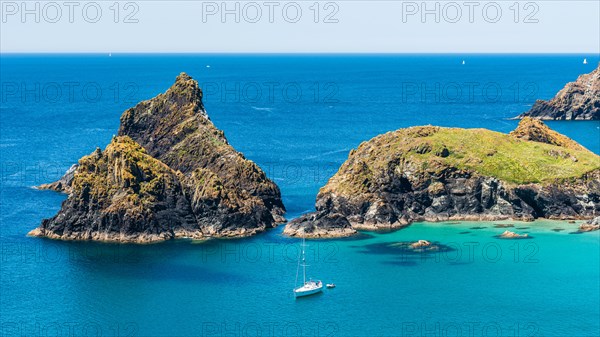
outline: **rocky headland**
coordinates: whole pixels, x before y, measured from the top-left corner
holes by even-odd
[[[511,219],[530,221],[538,218],[559,219],[588,219],[600,214],[600,157],[565,136],[550,129],[538,119],[524,118],[513,132],[505,134],[484,129],[467,129],[426,126],[405,128],[378,136],[362,144],[351,152],[339,170],[318,193],[315,212],[303,215],[287,224],[284,233],[291,236],[320,237],[335,237],[352,235],[358,230],[377,230],[403,227],[415,221],[446,221],[467,220],[486,221]]]
[[[600,120],[600,66],[590,73],[579,76],[576,81],[568,83],[564,88],[557,93],[555,97],[547,101],[538,99],[529,111],[522,114],[517,118],[530,117],[546,120]]]
[[[42,190],[51,190],[68,194],[71,192],[72,181],[74,177],[78,164],[73,164],[60,179],[54,182],[37,186],[36,188]]]
[[[202,101],[202,92],[195,80],[182,72],[165,93],[138,104],[123,113],[118,133],[104,150],[98,148],[91,154],[82,158],[59,181],[38,187],[69,193],[57,215],[42,222],[30,235],[67,240],[94,240],[116,242],[147,243],[177,238],[236,237],[251,235],[284,222],[284,209],[279,189],[254,162],[248,160],[228,143],[223,132],[215,127],[206,113]]]

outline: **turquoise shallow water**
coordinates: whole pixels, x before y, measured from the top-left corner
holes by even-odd
[[[35,191],[31,186],[57,178],[79,157],[105,145],[118,128],[118,116],[129,106],[165,90],[179,72],[185,71],[203,83],[207,110],[215,124],[224,131],[233,146],[258,163],[280,185],[289,218],[312,209],[316,193],[343,161],[351,148],[377,134],[409,125],[433,124],[464,127],[484,127],[508,133],[518,122],[506,119],[526,110],[536,98],[549,98],[567,82],[592,69],[581,64],[582,55],[468,56],[466,69],[459,64],[462,57],[449,55],[377,56],[226,56],[222,55],[158,56],[1,56],[2,90],[0,121],[0,159],[2,166],[0,206],[1,277],[0,282],[0,322],[3,336],[198,336],[426,336],[600,336],[600,298],[599,233],[571,234],[579,225],[553,221],[513,222],[516,232],[531,234],[532,240],[504,240],[494,237],[505,230],[487,222],[419,223],[392,233],[367,233],[352,239],[311,241],[308,252],[309,274],[338,286],[313,297],[295,300],[291,293],[296,275],[297,240],[282,237],[280,227],[249,239],[201,242],[181,241],[142,246],[65,242],[28,238],[25,234],[59,209],[63,196],[47,191]],[[600,122],[554,122],[548,124],[600,154]],[[434,241],[451,248],[448,252],[425,255],[404,254],[394,243],[422,239]],[[481,91],[473,90],[473,96],[452,100],[444,92],[455,88],[454,82],[463,90],[471,85],[501,88],[503,94],[493,102]],[[299,100],[275,90],[271,96],[250,96],[251,86],[257,84],[263,88],[273,85],[302,88]],[[94,100],[78,89],[67,95],[69,84],[77,88],[100,88],[101,96]],[[432,91],[406,96],[415,87]],[[62,93],[57,99],[50,92],[58,86]],[[522,90],[532,84],[535,94]],[[586,55],[592,65],[599,59]],[[515,82],[521,88],[515,99]],[[315,100],[314,84],[320,89]]]
[[[279,228],[255,238],[204,243],[178,242],[139,247],[57,242],[44,240],[4,246],[5,254],[3,273],[2,310],[14,319],[2,321],[6,330],[16,321],[21,323],[19,329],[35,330],[39,322],[41,329],[72,328],[84,335],[97,328],[107,335],[111,329],[120,329],[122,335],[223,335],[229,333],[245,336],[270,333],[277,335],[373,335],[420,336],[431,330],[445,335],[506,336],[580,336],[595,335],[598,330],[598,252],[598,233],[573,235],[576,224],[546,222],[522,224],[536,228],[517,230],[531,233],[533,240],[503,240],[493,237],[505,230],[491,227],[490,223],[432,224],[415,224],[406,229],[392,233],[366,233],[357,239],[311,241],[308,250],[309,276],[317,276],[325,282],[335,282],[338,287],[313,297],[294,300],[291,293],[296,271],[297,241],[281,237]],[[403,253],[389,244],[420,239],[436,241],[454,249],[444,253],[425,255]],[[555,233],[551,228],[563,227],[567,232]]]

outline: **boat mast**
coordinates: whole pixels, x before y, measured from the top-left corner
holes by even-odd
[[[303,236],[302,247],[302,257],[303,275],[303,284],[306,284],[306,270],[305,253],[305,239]]]

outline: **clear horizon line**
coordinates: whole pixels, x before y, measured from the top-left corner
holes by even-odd
[[[257,51],[164,51],[0,51],[0,55],[5,54],[28,54],[32,55],[41,54],[66,54],[73,55],[84,54],[91,55],[118,54],[125,55],[129,54],[138,55],[198,55],[206,54],[247,55],[321,55],[587,55],[591,54],[600,57],[600,52],[587,52],[583,51],[577,52],[534,52],[512,51],[490,52],[492,51],[478,52],[474,51],[466,52],[459,52],[455,51],[447,52],[415,51],[407,52],[377,51],[373,52],[365,51],[357,51],[353,52],[345,51],[340,52],[324,51],[269,51],[267,52]]]

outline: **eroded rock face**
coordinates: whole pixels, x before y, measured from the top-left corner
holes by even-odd
[[[79,164],[73,164],[62,177],[58,180],[54,182],[48,184],[44,184],[37,186],[38,189],[43,190],[52,190],[58,192],[69,194],[71,193],[71,184],[74,177],[75,172]]]
[[[532,108],[527,112],[522,114],[519,118],[530,117],[547,120],[600,120],[600,64],[599,67],[590,73],[579,76],[575,82],[570,82],[549,101],[537,100]]]
[[[99,149],[84,158],[58,182],[40,186],[70,193],[56,217],[43,221],[40,227],[32,231],[31,235],[70,240],[93,240],[142,243],[159,241],[181,237],[201,238],[206,237],[234,237],[251,235],[284,221],[284,209],[278,188],[256,164],[246,159],[229,145],[223,133],[212,124],[202,104],[202,93],[196,81],[182,73],[170,89],[150,100],[142,102],[122,114],[119,133],[103,152]]]
[[[554,131],[533,123],[534,130],[527,130],[527,120],[512,134],[508,135],[481,129],[452,129],[427,126],[404,129],[382,135],[362,144],[350,153],[348,159],[317,195],[315,212],[291,221],[285,233],[291,235],[303,226],[312,226],[325,232],[330,229],[335,232],[344,218],[353,229],[383,229],[404,227],[414,221],[439,221],[470,220],[485,221],[510,219],[531,220],[538,218],[563,219],[586,219],[600,213],[600,158],[564,136],[557,138]],[[521,134],[535,134],[540,138],[525,140]],[[556,139],[563,139],[562,146],[555,145]],[[330,223],[329,219],[335,219],[335,224]]]
[[[328,214],[324,212],[320,212],[318,213],[311,213],[298,218],[284,228],[284,234],[292,237],[321,238],[347,237],[356,234],[357,230],[352,227],[346,218],[338,214]]]

